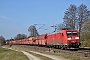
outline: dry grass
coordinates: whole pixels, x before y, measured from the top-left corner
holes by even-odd
[[[8,49],[7,49],[0,47],[0,60],[29,60],[22,52],[18,52]]]

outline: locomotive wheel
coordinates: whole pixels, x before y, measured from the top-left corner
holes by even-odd
[[[61,48],[62,50],[66,50],[67,48],[64,44]]]

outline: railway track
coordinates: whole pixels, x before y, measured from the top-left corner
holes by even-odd
[[[74,49],[66,50],[54,49],[53,50],[57,53],[64,53],[68,55],[69,54],[77,56],[83,58],[81,57],[88,59],[86,60],[90,60],[90,48],[81,48],[77,49]]]

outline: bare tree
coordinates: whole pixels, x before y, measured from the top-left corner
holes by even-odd
[[[87,21],[90,17],[90,10],[88,10],[86,5],[82,4],[77,8],[78,13],[78,17],[77,21],[78,19],[77,23],[78,21],[78,27],[77,25],[79,32],[81,32],[81,28],[85,21]]]
[[[64,24],[65,23],[61,24],[63,23],[59,24],[58,23],[57,30],[58,32],[63,29],[66,28]]]
[[[86,21],[85,22],[82,27],[82,31],[80,32],[90,34],[90,19]]]
[[[65,10],[64,20],[65,26],[68,28],[80,30],[78,31],[81,32],[81,28],[85,21],[89,19],[90,17],[90,10],[88,10],[86,5],[82,4],[78,7],[76,7],[76,6],[71,4],[69,8],[68,8],[66,12]]]
[[[65,14],[63,19],[64,19],[65,26],[68,28],[75,29],[76,19],[77,18],[76,15],[77,10],[76,6],[71,4],[69,8],[68,8],[66,12],[65,10]]]
[[[5,38],[2,36],[0,36],[0,45],[4,45],[5,43]]]
[[[36,31],[36,27],[33,25],[31,25],[28,29],[29,34],[30,32],[30,36],[38,36],[39,35],[37,29]]]
[[[27,38],[27,35],[23,34],[18,34],[13,38],[16,40],[23,39]]]

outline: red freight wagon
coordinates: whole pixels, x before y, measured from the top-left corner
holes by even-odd
[[[46,42],[47,34],[42,34],[44,35],[37,36],[33,38],[33,41],[34,45],[43,45],[41,46],[46,45]]]
[[[43,34],[45,35],[42,35],[38,38],[40,38],[39,41],[39,45],[45,46],[46,44],[47,34]]]
[[[29,41],[29,39],[24,39],[26,40],[26,44],[30,44]]]

